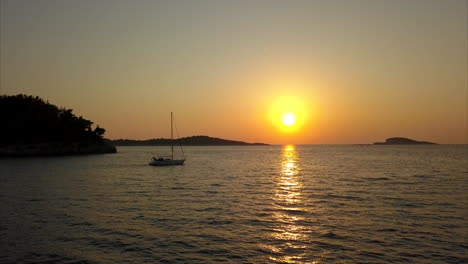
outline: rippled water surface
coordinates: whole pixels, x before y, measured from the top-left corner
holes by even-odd
[[[186,147],[187,165],[171,167],[151,167],[146,164],[158,149],[153,147],[121,147],[118,154],[62,157],[15,159],[0,159],[0,263],[468,263],[467,223],[468,181],[467,146],[287,146],[223,147]]]

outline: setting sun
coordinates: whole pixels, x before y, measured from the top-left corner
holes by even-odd
[[[301,131],[308,119],[308,113],[309,111],[303,101],[299,96],[282,96],[274,100],[272,106],[270,113],[270,117],[273,125],[277,128],[279,132],[286,133],[295,133]]]
[[[295,117],[294,113],[288,112],[282,116],[282,120],[283,124],[287,126],[291,126],[295,124],[296,122],[296,115]]]

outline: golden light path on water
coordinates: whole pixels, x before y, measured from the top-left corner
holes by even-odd
[[[276,186],[273,199],[275,204],[274,219],[276,223],[274,230],[271,234],[272,239],[268,248],[273,254],[269,257],[271,261],[278,263],[318,263],[308,259],[309,234],[310,230],[305,226],[300,224],[302,220],[305,221],[304,215],[305,211],[303,200],[303,187],[301,175],[301,170],[298,157],[295,146],[291,145],[287,145],[282,149],[281,166],[281,172],[277,179]]]

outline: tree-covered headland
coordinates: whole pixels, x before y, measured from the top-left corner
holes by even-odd
[[[10,154],[14,152],[20,155],[22,150],[34,155],[36,151],[30,150],[35,148],[38,154],[77,154],[90,153],[113,152],[110,148],[106,151],[101,150],[103,146],[111,147],[104,140],[105,129],[97,126],[93,128],[93,122],[82,117],[74,114],[72,109],[58,107],[39,97],[21,94],[16,95],[0,95],[0,120],[1,124],[0,135],[0,147],[5,152],[8,146]],[[13,145],[16,150],[12,150]]]

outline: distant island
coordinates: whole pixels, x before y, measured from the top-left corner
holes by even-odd
[[[200,135],[200,136],[183,137],[178,140],[182,145],[187,146],[234,146],[269,145],[264,143],[250,143],[239,141],[229,140]],[[140,140],[120,139],[111,141],[114,145],[119,146],[164,146],[171,145],[171,139],[159,138],[157,139]]]
[[[111,143],[103,138],[105,130],[97,125],[93,130],[92,126],[93,122],[82,117],[77,117],[72,113],[72,109],[60,108],[36,96],[20,94],[16,95],[0,95],[0,118],[2,125],[2,129],[0,129],[0,157],[7,157],[65,155],[90,154],[101,153],[116,153],[116,148]]]
[[[389,138],[384,142],[376,142],[373,144],[378,145],[413,145],[432,144],[437,144],[435,143],[423,141],[418,141],[406,138],[400,137],[392,137],[394,138]]]

